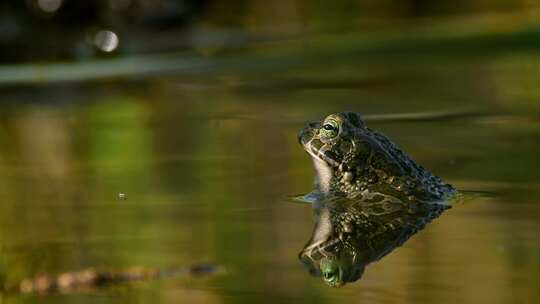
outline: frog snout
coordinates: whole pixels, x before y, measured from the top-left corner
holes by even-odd
[[[298,135],[298,139],[300,144],[304,145],[310,141],[316,133],[316,130],[320,127],[320,123],[316,122],[311,122],[313,123],[310,123],[305,127],[301,129]]]

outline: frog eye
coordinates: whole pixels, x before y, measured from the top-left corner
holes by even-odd
[[[329,124],[325,124],[323,127],[325,130],[330,131],[334,130],[335,128],[333,125]]]
[[[332,120],[329,120],[323,124],[321,131],[321,136],[330,139],[336,137],[339,133],[339,126],[337,122]]]

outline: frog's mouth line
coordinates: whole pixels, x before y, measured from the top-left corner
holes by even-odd
[[[328,146],[324,145],[319,149],[315,148],[312,143],[314,139],[312,137],[309,141],[304,144],[304,148],[312,158],[314,166],[316,170],[317,174],[317,183],[320,191],[324,193],[329,192],[330,188],[331,181],[334,173],[334,168],[337,168],[339,166],[339,162],[329,156],[329,151],[324,149]]]
[[[318,149],[312,145],[314,138],[313,138],[304,144],[304,148],[312,158],[317,160],[322,161],[333,167],[339,167],[340,163],[334,158],[336,157],[332,155],[332,152],[328,149],[326,144],[325,144],[319,149]]]

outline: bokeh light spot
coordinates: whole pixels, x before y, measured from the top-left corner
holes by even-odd
[[[37,3],[40,9],[47,13],[53,13],[55,12],[61,7],[63,0],[38,0]]]
[[[102,30],[104,31],[100,31],[95,35],[94,40],[96,47],[105,52],[111,52],[115,50],[118,46],[119,45],[119,41],[118,37],[114,32],[107,30]]]

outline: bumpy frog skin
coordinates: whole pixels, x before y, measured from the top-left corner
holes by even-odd
[[[419,200],[424,201],[444,200],[456,192],[454,188],[416,163],[385,136],[367,127],[359,114],[351,112],[345,112],[330,115],[321,122],[311,123],[299,133],[299,141],[312,158],[317,172],[317,190],[323,195],[335,195],[353,198],[363,195],[368,192],[377,192],[391,195],[411,201]]]

